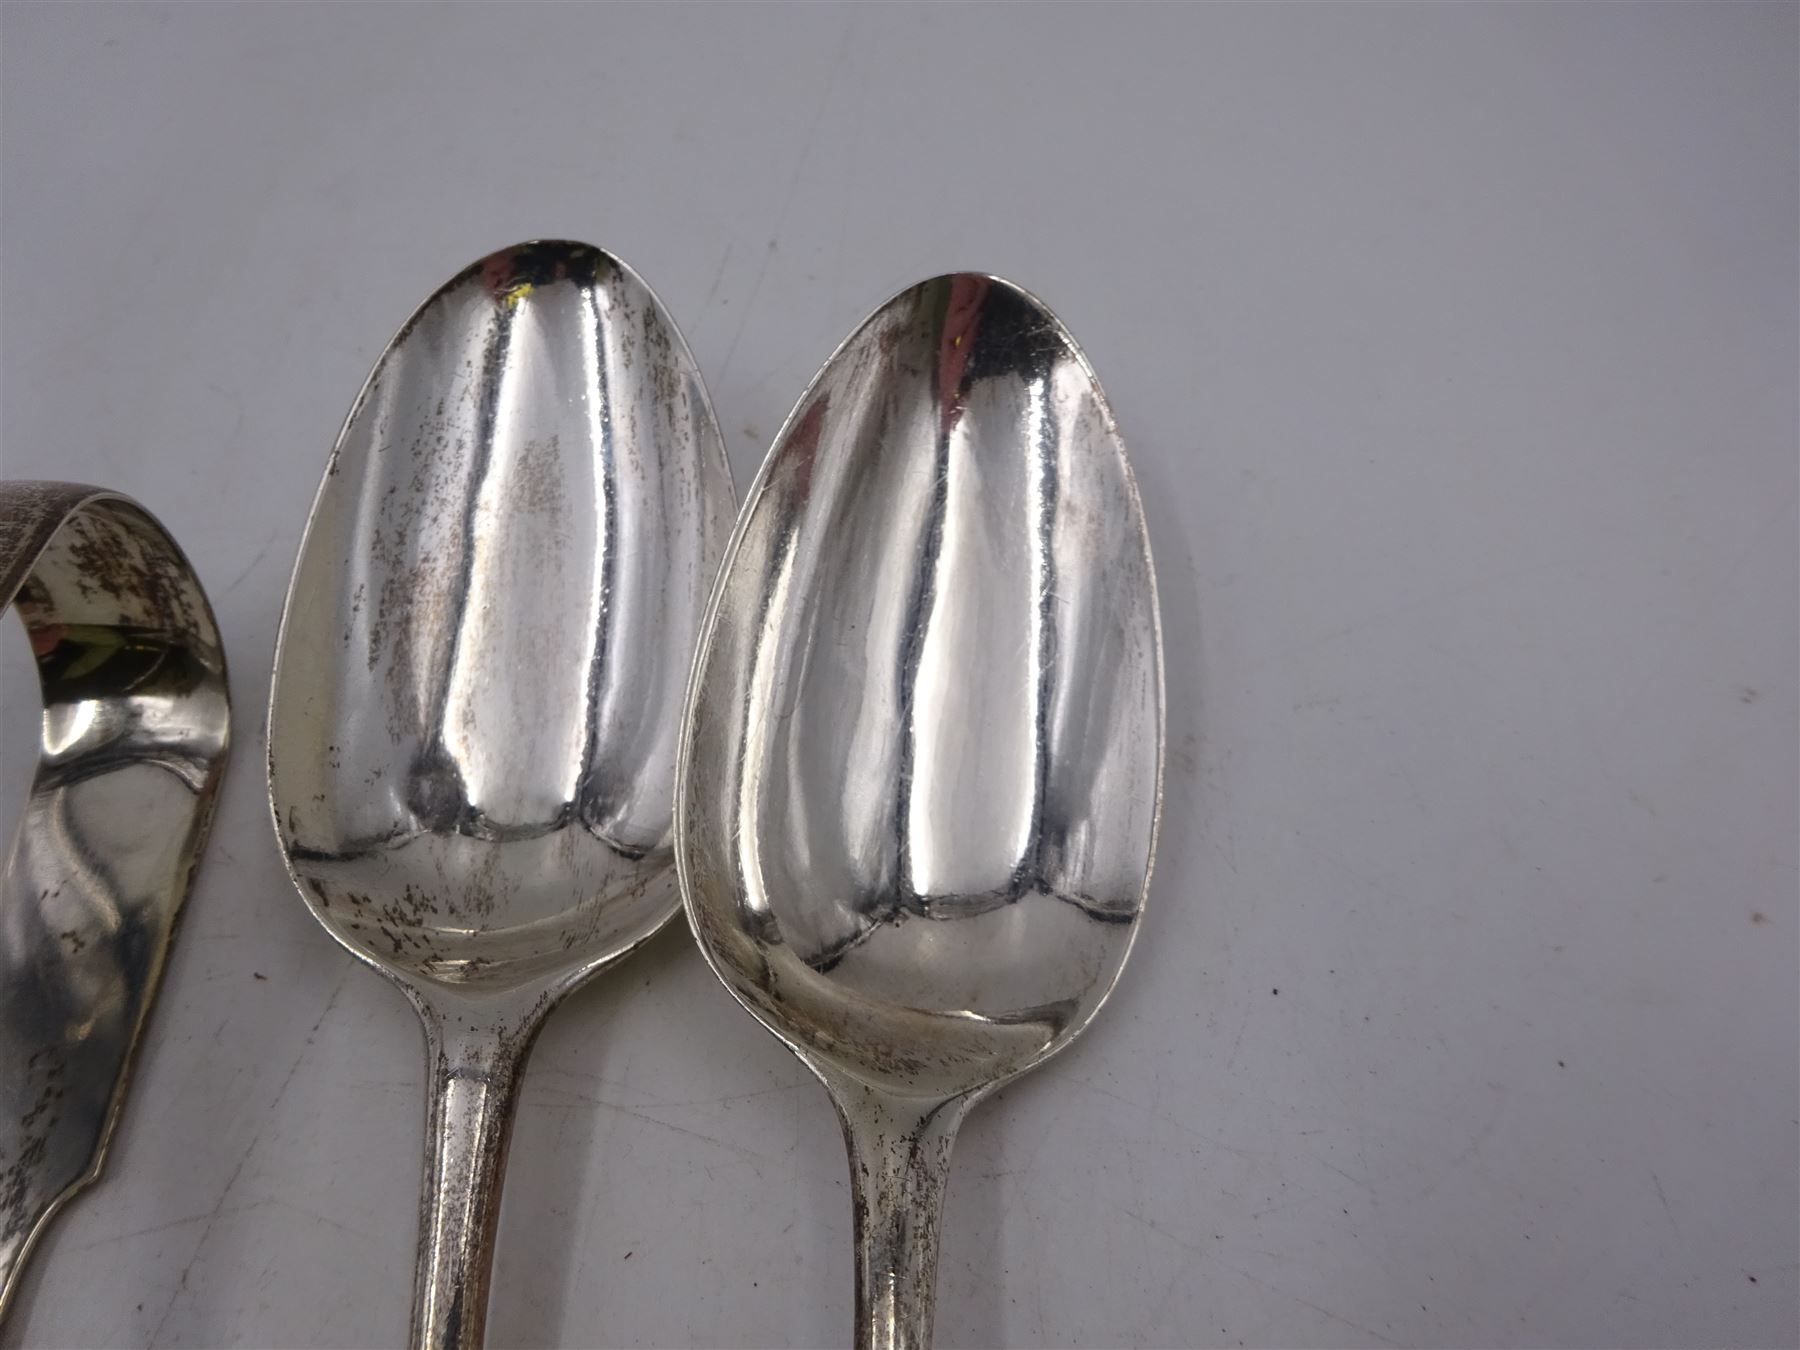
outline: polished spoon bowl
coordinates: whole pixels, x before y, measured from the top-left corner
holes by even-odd
[[[710,602],[690,683],[677,785],[676,852],[689,917],[707,960],[731,993],[823,1080],[840,1115],[851,1159],[857,1264],[856,1343],[865,1348],[930,1344],[939,1218],[953,1135],[975,1100],[1068,1045],[1104,1003],[1137,935],[1160,811],[1163,698],[1158,606],[1143,512],[1122,444],[1096,377],[1067,331],[1037,299],[999,278],[964,273],[922,283],[887,302],[835,352],[800,400],[751,487]]]
[[[604,251],[574,242],[531,242],[482,259],[429,298],[380,357],[333,450],[302,541],[282,620],[269,714],[269,792],[292,880],[332,936],[404,990],[425,1022],[431,1088],[412,1333],[415,1347],[480,1346],[508,1135],[523,1060],[549,1009],[573,988],[652,937],[680,903],[671,861],[672,793],[684,677],[735,504],[721,437],[695,362],[665,310],[634,272]]]

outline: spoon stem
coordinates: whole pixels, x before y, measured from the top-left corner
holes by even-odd
[[[510,1132],[522,1069],[540,1019],[523,1024],[470,1023],[432,1009],[422,1009],[426,1030],[430,1092],[411,1339],[412,1350],[478,1350],[483,1345],[492,1260]]]
[[[854,1081],[830,1084],[848,1146],[853,1193],[857,1282],[854,1343],[859,1350],[928,1350],[932,1339],[940,1219],[954,1138],[970,1103],[969,1096],[919,1100],[883,1093]]]

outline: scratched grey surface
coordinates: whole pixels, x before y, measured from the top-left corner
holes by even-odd
[[[73,1206],[39,1253],[6,1344],[363,1346],[404,1338],[423,1110],[418,1023],[395,993],[332,946],[283,881],[262,798],[260,724],[279,601],[323,457],[372,359],[413,305],[475,255],[532,234],[592,238],[639,267],[684,326],[722,414],[740,486],[818,361],[888,293],[949,267],[999,270],[1056,306],[1100,369],[1143,481],[1162,583],[1171,708],[1167,825],[1144,938],[1108,1012],[1078,1047],[973,1115],[949,1194],[939,1340],[954,1345],[1794,1344],[1800,984],[1796,977],[1796,13],[1792,6],[779,10],[25,7],[0,10],[0,448],[5,473],[90,479],[141,497],[185,543],[219,606],[240,714],[236,762],[105,1181]],[[828,1345],[848,1330],[850,1213],[837,1130],[822,1091],[727,998],[678,931],[556,1015],[530,1066],[502,1227],[491,1332],[498,1345]],[[6,804],[26,761],[31,693],[16,633],[5,633]]]

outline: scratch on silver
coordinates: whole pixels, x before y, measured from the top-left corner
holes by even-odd
[[[0,482],[0,608],[14,607],[30,637],[43,704],[38,766],[0,885],[0,1317],[14,1300],[27,1255],[61,1205],[99,1177],[125,1095],[131,1063],[211,821],[229,747],[229,704],[223,647],[203,589],[177,545],[144,508],[116,493],[61,482]]]
[[[668,314],[636,274],[605,251],[553,240],[510,247],[473,265],[430,297],[380,357],[333,450],[300,549],[282,622],[270,708],[268,773],[274,820],[293,880],[319,920],[347,949],[400,985],[424,1018],[431,1083],[412,1335],[416,1347],[480,1346],[508,1132],[523,1062],[543,1018],[561,997],[650,938],[679,907],[672,861],[672,791],[683,684],[704,606],[735,505],[720,433],[694,361]]]
[[[857,1253],[856,1344],[868,1349],[930,1344],[939,1219],[952,1142],[967,1109],[997,1085],[1054,1055],[1090,1022],[1115,983],[1139,928],[1160,814],[1163,705],[1160,627],[1148,535],[1123,446],[1096,377],[1065,328],[1032,296],[996,277],[962,273],[925,282],[884,304],[827,361],[778,436],[747,499],[710,604],[692,674],[677,785],[676,849],[688,915],[707,960],[729,991],[822,1079],[839,1113],[850,1153]]]

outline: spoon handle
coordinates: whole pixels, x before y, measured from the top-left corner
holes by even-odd
[[[851,1079],[826,1080],[840,1117],[849,1154],[853,1197],[857,1282],[854,1343],[858,1350],[929,1350],[932,1340],[940,1219],[954,1138],[972,1100],[969,1096],[912,1100],[877,1091]]]
[[[523,1065],[541,1019],[513,1025],[470,1022],[422,1006],[426,1029],[430,1091],[411,1339],[412,1350],[478,1350],[483,1345],[494,1244],[510,1132]]]

